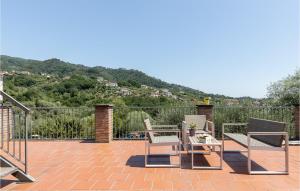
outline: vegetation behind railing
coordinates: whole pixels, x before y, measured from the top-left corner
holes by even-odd
[[[196,114],[197,112],[195,106],[179,107],[173,106],[171,107],[120,107],[114,108],[114,118],[113,125],[114,123],[113,132],[113,139],[143,139],[144,135],[144,130],[143,119],[149,118],[152,124],[167,125],[176,125],[180,126],[185,114]]]
[[[94,115],[94,108],[79,107],[81,108],[32,108],[32,127],[29,132],[29,137],[32,139],[56,139],[60,140],[69,139],[95,139],[94,120],[95,122]]]
[[[291,139],[295,138],[295,131],[293,119],[293,107],[243,107],[245,106],[237,107],[228,107],[230,106],[224,107],[217,106],[215,107],[214,108],[214,121],[216,128],[216,135],[217,137],[221,137],[221,131],[222,123],[232,123],[236,122],[247,123],[247,122],[250,117],[270,120],[284,122],[287,124],[287,130]]]
[[[81,108],[32,108],[32,127],[29,131],[29,138],[34,139],[57,139],[61,140],[68,139],[95,139],[95,121],[94,108],[79,107]],[[180,127],[185,115],[197,114],[197,110],[196,106],[191,106],[149,107],[114,107],[113,120],[113,139],[144,139],[144,131],[143,120],[149,118],[152,124],[163,125],[178,125]],[[253,117],[285,122],[287,123],[290,138],[294,138],[295,134],[293,119],[293,107],[228,107],[215,106],[213,111],[214,113],[214,120],[216,132],[216,137],[221,138],[221,131],[222,123],[235,122],[247,122],[250,117]]]
[[[183,121],[185,115],[197,114],[197,109],[195,106],[183,107],[173,107],[132,107],[114,108],[114,139],[142,139],[144,135],[143,130],[144,132],[143,119],[149,118],[153,124],[168,124],[181,126],[181,121]],[[213,109],[214,115],[214,120],[216,132],[216,137],[219,138],[221,137],[221,131],[222,123],[235,122],[240,122],[245,123],[251,117],[266,119],[270,120],[279,121],[287,123],[287,129],[291,138],[295,138],[295,130],[293,120],[293,107],[244,107],[246,106],[238,107],[218,106]]]

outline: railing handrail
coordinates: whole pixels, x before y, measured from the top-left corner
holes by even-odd
[[[251,109],[281,109],[292,108],[295,106],[273,106],[269,105],[263,106],[255,106],[239,105],[215,105],[214,108],[219,108],[217,109],[221,108],[236,109],[244,108]]]
[[[134,106],[128,105],[130,106],[114,106],[114,109],[121,109],[125,108],[132,109],[157,109],[164,108],[162,109],[175,108],[196,108],[196,105],[167,105],[149,106]],[[249,109],[283,109],[292,108],[295,106],[254,106],[238,105],[234,106],[230,105],[214,105],[214,108],[218,108],[217,109],[221,108],[236,109],[244,108]],[[51,107],[30,107],[31,110],[46,109],[70,109],[89,108],[93,108],[93,106],[74,106],[70,107],[66,106],[53,106]]]
[[[30,111],[30,109],[29,109],[21,103],[16,100],[12,97],[6,93],[4,91],[0,90],[0,95],[4,96],[2,97],[5,98],[16,106],[18,107],[26,113],[29,113]]]
[[[28,155],[27,150],[28,130],[31,123],[30,120],[30,109],[29,109],[25,106],[12,97],[6,93],[4,91],[0,90],[0,94],[3,98],[1,101],[1,127],[0,125],[1,133],[1,150],[2,150],[10,155],[17,160],[23,164],[25,168],[24,171],[26,175],[28,172]],[[4,108],[4,99],[12,105],[19,108],[21,111],[25,113],[24,122],[24,131],[22,130],[24,132],[21,138],[21,131],[22,125],[19,126],[19,150],[18,157],[16,157],[14,149],[12,154],[9,148],[9,143],[12,138],[13,141],[13,146],[15,143],[15,137],[16,125],[14,119],[14,111],[13,111],[11,106],[7,107],[7,118],[8,118],[6,123],[7,133],[6,131],[7,137],[7,149],[4,149],[3,145],[4,135],[4,112],[3,114]],[[24,162],[22,159],[21,143],[21,139],[23,140],[24,140]],[[10,123],[9,116],[10,116],[9,112],[10,108],[12,111],[13,119],[12,124]],[[11,130],[13,134],[11,139]],[[15,146],[12,147],[14,147],[15,150]],[[12,127],[10,126],[13,125]]]
[[[177,108],[196,108],[196,106],[194,105],[178,106],[174,105],[166,106],[162,105],[160,106],[116,106],[113,108],[121,108],[136,109],[142,108],[143,109],[157,109],[164,108],[162,109]]]

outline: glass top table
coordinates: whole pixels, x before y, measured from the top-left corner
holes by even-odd
[[[194,136],[189,136],[189,140],[190,144],[194,145],[195,146],[217,146],[221,144],[223,144],[215,138],[209,134],[197,134]]]

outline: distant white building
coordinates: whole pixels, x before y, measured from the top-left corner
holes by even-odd
[[[170,91],[167,89],[161,89],[162,93],[163,91],[165,93]]]
[[[71,78],[70,76],[66,76],[62,78],[65,80],[67,80]]]
[[[255,101],[254,100],[253,105],[258,106],[262,105],[261,104],[259,101]]]
[[[170,97],[172,97],[173,96],[171,92],[167,89],[163,89],[161,90],[163,95],[163,96]]]
[[[235,105],[239,105],[239,103],[240,103],[238,99],[224,99],[224,104],[230,106]]]
[[[16,73],[18,73],[18,74],[31,75],[31,73],[27,71],[21,71]]]
[[[159,97],[160,95],[159,91],[158,90],[153,92],[152,92],[150,96],[153,97]]]
[[[46,73],[40,73],[41,76],[45,76],[47,78],[51,78],[51,75]]]
[[[141,85],[141,88],[148,89],[150,87],[146,85]]]
[[[127,88],[121,88],[120,90],[120,94],[123,96],[128,96],[132,94],[130,90]]]
[[[104,80],[104,78],[102,77],[97,77],[97,81],[99,82],[103,82]]]
[[[108,87],[118,87],[118,84],[113,82],[109,82],[105,84],[107,88]]]

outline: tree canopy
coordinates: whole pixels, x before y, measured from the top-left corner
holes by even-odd
[[[273,83],[268,87],[268,97],[271,98],[271,103],[275,105],[280,105],[280,106],[284,105],[288,106],[289,105],[295,105],[299,104],[300,83],[300,69],[298,69],[293,75],[289,75],[289,76],[283,79]]]

